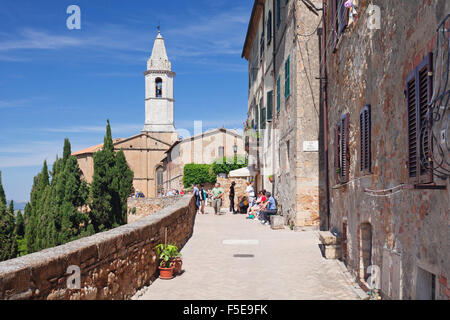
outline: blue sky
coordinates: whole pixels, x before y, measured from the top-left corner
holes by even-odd
[[[114,137],[126,137],[139,133],[144,123],[144,77],[142,73],[146,68],[146,61],[150,56],[159,21],[172,68],[177,74],[175,81],[175,126],[192,131],[194,120],[202,120],[204,129],[222,126],[241,129],[246,116],[248,79],[246,61],[240,58],[253,0],[169,0],[163,1],[145,0],[33,1],[12,1],[2,1],[0,8],[0,168],[7,197],[16,201],[28,200],[34,174],[38,173],[45,158],[51,165],[57,154],[61,155],[64,137],[69,137],[74,151],[103,142],[106,119],[110,119]],[[66,28],[67,6],[77,4],[81,10],[81,30],[70,30]]]

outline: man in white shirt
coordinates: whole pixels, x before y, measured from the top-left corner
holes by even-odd
[[[249,202],[249,207],[252,207],[254,204],[255,193],[254,188],[254,183],[253,181],[251,182],[247,182],[247,185],[246,192],[248,196]]]

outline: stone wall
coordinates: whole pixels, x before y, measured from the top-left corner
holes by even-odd
[[[397,299],[417,299],[420,295],[418,284],[422,273],[431,278],[427,284],[431,292],[433,274],[435,281],[435,298],[440,299],[450,299],[450,288],[447,280],[450,276],[449,217],[450,183],[434,176],[434,183],[447,189],[433,189],[433,185],[417,187],[408,177],[408,119],[405,92],[406,78],[430,51],[434,51],[436,43],[436,28],[450,10],[450,2],[444,0],[430,1],[414,0],[406,1],[376,0],[381,13],[381,29],[371,31],[367,28],[369,15],[364,14],[372,1],[359,1],[357,20],[348,27],[340,39],[335,52],[332,47],[327,48],[328,133],[330,201],[330,227],[347,235],[347,266],[364,285],[364,267],[368,264],[379,266],[381,270],[381,293],[384,298]],[[343,115],[349,112],[349,151],[350,157],[349,184],[337,185],[333,165],[335,157],[334,146],[334,129]],[[360,168],[360,110],[367,104],[371,104],[371,173],[363,173]],[[408,188],[400,189],[385,196],[373,196],[365,189],[382,190],[396,187],[404,183]],[[326,13],[327,21],[326,44],[331,36],[331,13],[329,9]],[[367,240],[367,229],[371,228],[371,239]]]
[[[225,193],[224,199],[222,207],[223,208],[229,209],[230,205],[229,192],[231,184],[233,181],[236,183],[235,188],[235,204],[236,206],[238,202],[238,198],[243,195],[246,195],[245,191],[247,186],[247,179],[243,178],[235,178],[231,177],[227,178],[219,177],[218,175],[217,180],[217,182],[220,183],[221,187],[224,189]]]
[[[114,229],[52,248],[0,263],[0,299],[39,299],[56,300],[69,299],[73,300],[112,299],[127,299],[134,295],[136,291],[144,286],[151,284],[157,273],[158,262],[154,248],[157,244],[164,242],[165,235],[167,231],[167,241],[182,248],[192,234],[195,217],[195,204],[192,196],[185,196],[172,205],[140,220]],[[72,265],[79,266],[81,273],[81,289],[68,289],[66,284],[68,279],[67,268]]]
[[[150,198],[128,198],[127,205],[128,219],[128,223],[131,223],[148,215],[156,212],[164,208],[173,204],[183,197],[180,195],[175,196],[164,197]],[[136,208],[136,213],[131,213],[132,208]]]

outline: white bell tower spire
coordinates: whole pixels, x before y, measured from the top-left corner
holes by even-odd
[[[147,71],[144,72],[145,80],[145,121],[144,132],[174,132],[174,105],[173,82],[175,75],[171,70],[171,64],[167,56],[164,39],[158,29],[158,34],[155,40],[151,56],[147,63]]]

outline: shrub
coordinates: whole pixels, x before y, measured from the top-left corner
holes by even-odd
[[[234,157],[225,157],[217,159],[213,162],[212,166],[212,170],[215,175],[222,173],[228,174],[230,171],[242,168],[247,166],[247,159],[243,156],[238,156]]]
[[[216,176],[212,170],[212,166],[207,164],[187,164],[184,166],[183,179],[183,183],[185,188],[189,188],[193,184],[212,183],[216,183]]]

